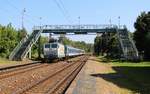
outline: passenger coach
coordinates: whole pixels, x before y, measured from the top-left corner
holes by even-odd
[[[51,59],[49,60],[55,59],[59,59],[67,57],[71,57],[81,55],[82,55],[86,52],[83,50],[79,49],[69,46],[61,44],[57,42],[53,42],[55,43],[48,43],[44,44],[43,50],[44,54],[44,58],[47,59]]]

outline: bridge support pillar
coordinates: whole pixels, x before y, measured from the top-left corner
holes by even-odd
[[[51,42],[52,36],[51,32],[50,34],[49,32],[49,42]]]
[[[48,38],[49,42],[50,43],[57,42],[57,40],[53,38],[51,32],[49,35],[49,40]]]
[[[31,52],[32,54],[31,49],[33,48],[30,48],[29,51],[29,59],[31,59]]]
[[[41,59],[41,35],[38,40],[38,58]]]
[[[101,51],[102,55],[106,54],[104,55],[108,55],[108,50],[109,46],[108,48],[109,44],[110,38],[111,37],[109,32],[106,32],[102,33],[102,37],[101,35],[102,39],[102,43],[101,41],[102,49]]]
[[[65,34],[61,34],[58,41],[63,44],[63,41],[65,37]]]

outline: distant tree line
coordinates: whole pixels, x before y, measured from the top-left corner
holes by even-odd
[[[69,45],[74,47],[77,48],[85,50],[87,52],[93,52],[93,44],[87,43],[86,43],[83,41],[74,41],[69,39],[65,37],[63,39],[63,44],[65,45]]]

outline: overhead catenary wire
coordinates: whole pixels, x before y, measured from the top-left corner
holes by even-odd
[[[4,8],[0,7],[0,12],[4,13],[5,14],[9,15],[10,18],[14,19],[15,16],[14,15],[10,15],[9,12],[10,11]]]
[[[72,19],[69,13],[64,4],[62,0],[58,0],[62,6],[62,7],[64,10],[64,11],[66,14],[68,18],[69,20],[70,18],[70,20],[73,24]]]
[[[63,7],[65,6],[61,4],[63,4],[61,0],[60,2],[61,2],[60,4],[59,1],[55,0],[53,0],[54,2],[62,13],[66,20],[71,24],[72,24],[72,22],[67,15],[67,13],[65,9]]]
[[[17,11],[20,11],[17,7],[12,4],[9,0],[5,0],[7,3],[8,4],[12,7]]]
[[[39,23],[39,21],[37,21],[38,19],[35,19],[40,17],[32,17],[31,15],[27,14],[27,11],[26,14],[24,16],[27,16],[26,18],[28,19],[28,22],[32,23],[33,24],[34,23],[35,24],[35,23]],[[22,11],[13,4],[9,0],[6,0],[7,4],[9,4],[12,8],[14,8],[18,14],[19,13],[20,16],[20,13],[22,13]],[[27,21],[26,19],[25,20]],[[30,21],[29,21],[30,20]]]
[[[10,12],[12,12],[6,9],[1,7],[0,10],[0,12],[4,14],[9,15],[9,18],[14,19],[16,15],[10,15]],[[33,24],[33,22],[27,19],[26,18],[26,22],[31,23],[29,24]],[[12,21],[8,22],[11,23],[11,22]],[[19,24],[18,25],[19,27]]]
[[[66,20],[71,24],[74,22],[72,21],[68,11],[67,10],[64,5],[62,1],[63,0],[54,0],[55,3],[59,9],[62,13]],[[32,23],[36,24],[41,22],[40,21],[39,18],[41,17],[33,17],[27,13],[27,10],[25,14],[24,13],[25,19],[23,20],[27,21],[28,18],[28,22],[34,24]],[[22,10],[18,8],[11,2],[9,1],[11,0],[6,0],[6,3],[13,8],[16,12],[16,13],[20,15],[22,12]],[[10,11],[7,13],[11,12],[13,11]],[[13,13],[14,13],[15,12],[13,12]]]
[[[62,13],[66,20],[71,24],[74,22],[72,21],[68,11],[67,10],[64,5],[62,1],[63,0],[53,0]],[[25,19],[26,17],[25,22],[27,18],[29,22],[30,19],[30,22],[35,23],[40,23],[40,22],[39,18],[41,17],[33,17],[26,12],[27,13],[23,16],[26,16]],[[23,11],[18,8],[12,3],[8,0],[6,0],[7,4],[8,4],[13,8],[17,11],[16,12],[20,14],[21,13],[23,13],[21,12]],[[37,22],[37,20],[38,20],[38,21]]]

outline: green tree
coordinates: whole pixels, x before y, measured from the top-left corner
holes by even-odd
[[[146,13],[147,12],[142,12],[141,15],[138,16],[135,23],[134,24],[135,29],[136,29],[134,33],[134,37],[135,43],[139,51],[140,52],[144,52],[144,56],[146,59],[150,59],[150,40],[149,42],[150,36],[150,12]]]
[[[94,53],[95,55],[99,55],[102,49],[102,37],[101,36],[97,36],[94,41]]]
[[[31,51],[32,55],[32,58],[37,58],[38,56],[38,51],[39,49],[38,42],[34,44],[32,48],[32,53]],[[41,48],[40,46],[41,50],[40,48],[42,54],[43,51],[43,47],[44,43],[48,43],[48,38],[43,36],[41,36],[40,40]]]
[[[88,44],[83,41],[74,41],[67,39],[69,38],[64,37],[63,40],[63,44],[65,45],[69,45],[73,47],[74,47],[85,50],[87,52],[91,52],[91,51],[92,47],[91,49],[92,45],[93,44]]]
[[[27,34],[27,31],[24,27],[23,29],[19,29],[18,32],[18,39],[19,41],[24,38],[25,38]]]
[[[15,31],[18,31],[14,29],[11,24],[6,25],[8,26],[0,26],[0,56],[3,57],[8,57],[10,53],[14,48],[17,44],[17,32]]]
[[[108,56],[112,58],[119,58],[121,52],[119,43],[118,38],[114,35],[116,34],[111,34],[111,37],[109,42],[108,43],[108,48],[107,46],[108,50]]]

